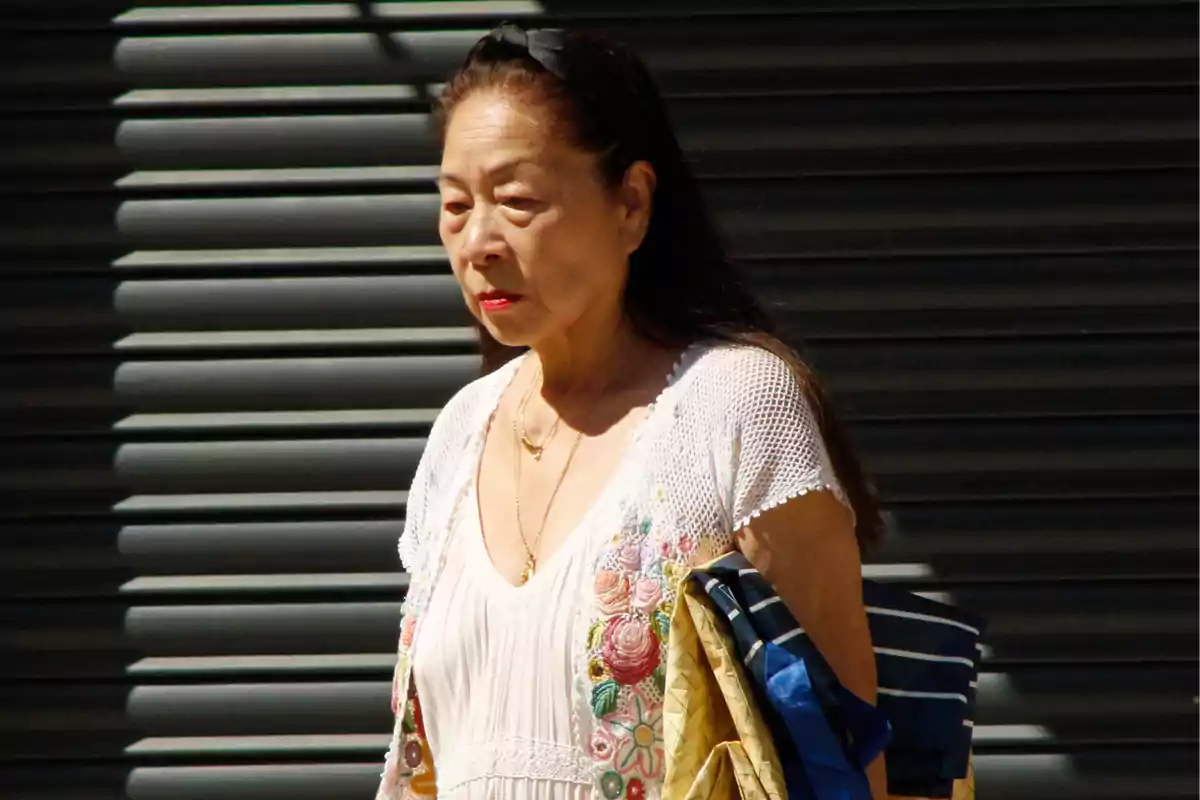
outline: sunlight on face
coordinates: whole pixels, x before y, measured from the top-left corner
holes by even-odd
[[[455,108],[447,126],[439,183],[441,199],[439,230],[468,307],[498,341],[508,345],[529,345],[571,329],[586,315],[613,314],[620,306],[628,253],[622,230],[623,206],[601,183],[595,155],[574,147],[565,128],[536,94],[481,90],[466,97]]]

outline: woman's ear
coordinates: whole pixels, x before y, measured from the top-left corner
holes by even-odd
[[[647,161],[637,161],[627,169],[620,188],[619,199],[621,206],[621,224],[626,254],[632,254],[640,247],[648,229],[653,209],[653,197],[657,182],[657,178],[653,167]]]

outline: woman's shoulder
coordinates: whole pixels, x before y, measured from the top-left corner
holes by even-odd
[[[731,342],[703,343],[691,349],[677,378],[677,403],[682,412],[718,416],[746,413],[798,395],[801,388],[796,372],[785,359],[761,345]]]

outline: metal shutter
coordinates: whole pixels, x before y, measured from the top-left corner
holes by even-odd
[[[388,684],[403,582],[394,554],[408,480],[435,409],[476,372],[473,343],[436,239],[424,83],[438,81],[495,19],[537,15],[611,30],[641,51],[657,74],[737,257],[830,382],[880,483],[897,531],[868,570],[973,608],[992,621],[976,726],[978,783],[985,798],[1183,798],[1195,794],[1197,605],[1196,6],[1189,2],[792,3],[787,11],[745,4],[482,2],[139,5],[14,3],[2,72],[10,216],[2,223],[5,441],[0,567],[0,797],[291,800],[370,797],[388,735]]]

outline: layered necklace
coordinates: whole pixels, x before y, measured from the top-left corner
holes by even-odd
[[[534,443],[528,434],[525,423],[526,408],[535,388],[539,385],[542,374],[540,364],[537,373],[531,381],[523,396],[513,417],[513,431],[518,447],[513,447],[515,483],[514,503],[518,532],[526,554],[525,566],[520,577],[520,584],[524,586],[533,576],[537,567],[537,558],[535,552],[544,530],[552,507],[576,454],[583,437],[582,431],[576,431],[565,463],[557,478],[538,527],[531,542],[527,537],[522,518],[520,496],[522,465],[522,450],[530,454],[535,461],[539,461],[558,430],[562,416],[557,414],[549,430],[540,443]]]

